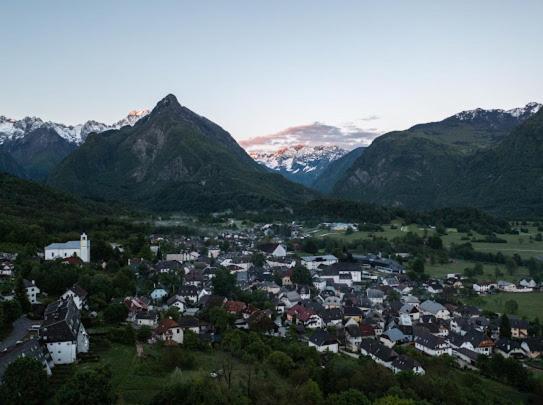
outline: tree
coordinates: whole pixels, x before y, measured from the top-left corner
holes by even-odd
[[[63,385],[57,393],[56,398],[57,402],[66,405],[83,405],[106,404],[113,404],[115,400],[115,395],[111,383],[111,373],[108,367],[105,366],[94,369],[80,369]]]
[[[509,300],[505,302],[504,307],[506,313],[511,314],[515,314],[518,310],[518,302],[515,300]]]
[[[418,274],[419,275],[423,274],[425,270],[425,266],[424,259],[417,257],[411,264],[411,270]]]
[[[0,387],[0,402],[14,405],[41,404],[45,402],[48,397],[48,388],[47,375],[41,363],[34,359],[27,357],[21,357],[16,360],[7,367],[2,379],[2,384]]]
[[[219,269],[216,273],[212,280],[213,291],[215,295],[220,295],[226,297],[230,297],[236,289],[236,280],[235,276],[225,269]]]
[[[291,357],[284,353],[280,351],[274,351],[268,356],[267,361],[276,371],[282,375],[287,375],[294,366],[294,363]]]
[[[300,404],[317,405],[323,403],[323,396],[319,386],[315,381],[310,379],[297,388],[295,392],[295,402],[302,403]]]
[[[209,320],[215,327],[218,331],[223,332],[227,330],[233,323],[234,320],[232,315],[227,312],[222,308],[218,307],[214,307],[209,310]]]
[[[500,327],[499,329],[500,337],[505,338],[511,338],[511,327],[509,319],[506,314],[501,315],[500,323]]]
[[[374,402],[375,405],[416,405],[416,402],[414,400],[401,398],[395,395],[388,395],[386,396],[381,398]]]
[[[308,253],[315,254],[317,253],[319,249],[317,244],[315,240],[310,238],[309,239],[305,239],[303,243],[303,250]]]
[[[295,283],[297,284],[310,285],[312,284],[312,279],[310,271],[305,267],[303,266],[296,266],[293,270],[291,280]]]
[[[427,245],[432,249],[436,250],[440,250],[443,248],[443,244],[442,240],[439,236],[435,235],[428,237],[427,241]]]
[[[27,313],[31,311],[32,307],[30,302],[26,293],[26,288],[24,285],[24,281],[21,275],[19,275],[16,280],[15,289],[15,293],[16,299],[19,303],[23,313]]]
[[[351,388],[347,390],[340,393],[330,395],[327,402],[332,404],[339,405],[349,405],[353,404],[362,405],[370,405],[371,403],[365,395],[359,391]]]
[[[518,266],[516,262],[512,259],[511,258],[507,258],[505,261],[506,269],[509,275],[513,275],[515,272]]]
[[[136,335],[137,340],[141,342],[146,342],[152,335],[152,331],[150,327],[144,325],[137,330]]]
[[[265,262],[266,262],[265,257],[262,253],[258,252],[254,252],[251,257],[251,261],[255,266],[260,267],[264,266]]]
[[[104,311],[104,320],[111,324],[117,324],[126,320],[128,316],[128,310],[125,304],[115,304],[115,303],[107,306]]]

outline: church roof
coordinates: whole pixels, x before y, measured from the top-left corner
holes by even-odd
[[[44,248],[48,250],[57,249],[79,249],[81,246],[79,239],[78,241],[70,241],[63,243],[53,243],[49,245],[48,245]]]

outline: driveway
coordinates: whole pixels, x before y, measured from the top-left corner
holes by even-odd
[[[33,321],[29,319],[25,316],[22,316],[13,323],[13,328],[10,334],[5,339],[0,342],[0,350],[2,350],[13,345],[18,341],[23,339],[29,332],[29,328],[34,324],[40,324],[41,321]]]

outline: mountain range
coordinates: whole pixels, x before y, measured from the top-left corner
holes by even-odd
[[[64,158],[84,142],[90,133],[99,133],[109,130],[133,125],[136,121],[148,114],[149,110],[133,110],[126,117],[113,124],[106,124],[91,120],[79,125],[71,126],[47,121],[34,117],[26,117],[20,120],[11,119],[0,115],[0,151],[4,153],[0,155],[0,167],[5,167],[6,172],[36,180],[45,180],[51,170]],[[7,153],[18,166],[13,167],[13,163],[8,163]]]
[[[198,212],[221,211],[228,209],[257,209],[269,207],[281,208],[290,203],[301,202],[314,197],[314,193],[289,181],[280,175],[270,173],[251,158],[224,129],[205,118],[180,105],[175,96],[168,95],[158,103],[152,111],[133,125],[89,135],[85,142],[58,165],[48,178],[48,185],[82,196],[94,199],[117,200],[156,211],[175,211]]]
[[[144,110],[134,112],[124,119],[110,125],[89,121],[79,126],[67,126],[28,117],[18,121],[0,117],[0,171],[46,183],[52,187],[95,200],[116,201],[159,212],[168,211],[203,212],[231,210],[258,210],[264,208],[292,208],[323,195],[409,209],[424,210],[446,207],[477,207],[496,215],[535,217],[543,214],[543,110],[541,104],[533,103],[512,110],[478,109],[460,112],[441,121],[415,125],[407,130],[390,132],[375,139],[370,146],[355,148],[349,152],[337,146],[297,146],[283,148],[274,152],[251,152],[251,156],[220,126],[180,105],[174,95],[167,95],[151,112]]]
[[[541,149],[541,137],[536,134],[539,129],[533,123],[539,119],[543,113],[540,104],[530,103],[524,107],[506,111],[480,109],[462,112],[439,122],[417,125],[407,130],[388,133],[376,139],[335,182],[331,192],[336,196],[387,205],[418,209],[429,209],[448,206],[470,206],[479,207],[495,213],[531,213],[543,207],[542,199],[532,195],[543,195],[543,189],[537,188],[543,174],[543,167],[537,165],[541,162],[532,151]],[[518,190],[518,184],[533,185],[530,192],[491,202],[492,198]],[[516,171],[517,178],[512,177],[513,166],[509,159],[503,160],[514,152],[519,161],[531,169],[521,172]],[[519,141],[527,136],[530,140]],[[499,186],[504,190],[494,189]],[[532,136],[525,135],[531,131]]]
[[[249,154],[254,160],[273,171],[278,173],[290,180],[310,187],[315,181],[328,166],[331,163],[345,155],[348,151],[337,146],[328,146],[294,145],[292,146],[284,147],[272,152],[251,150]]]

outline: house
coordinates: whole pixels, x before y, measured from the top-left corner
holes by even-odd
[[[370,300],[373,305],[380,304],[382,304],[384,300],[384,292],[378,289],[368,288],[366,291],[367,298]]]
[[[528,331],[529,323],[527,320],[519,319],[521,318],[511,316],[509,319],[510,320],[511,332],[511,337],[515,338],[524,339],[528,337]]]
[[[506,338],[500,338],[495,345],[495,352],[498,353],[507,358],[512,357],[516,358],[520,358],[525,357],[525,353],[521,346],[521,342],[517,340],[514,340]]]
[[[392,361],[390,369],[395,373],[404,372],[411,372],[418,375],[424,375],[425,371],[423,367],[418,362],[407,356],[403,355],[399,355],[397,358]]]
[[[265,243],[267,244],[262,244],[258,246],[259,250],[265,253],[269,256],[276,257],[286,257],[287,253],[286,247],[284,245],[277,243]]]
[[[60,299],[53,303],[48,305],[44,313],[44,320],[39,331],[39,336],[40,340],[46,347],[51,356],[54,364],[70,364],[75,362],[78,353],[86,353],[89,349],[89,337],[81,321],[80,312],[76,306],[72,297],[65,299]]]
[[[323,255],[321,256],[308,256],[302,257],[301,264],[310,270],[316,270],[320,265],[329,266],[333,264],[338,263],[338,258],[333,255]]]
[[[23,342],[12,346],[0,352],[0,379],[2,378],[8,366],[19,358],[23,357],[35,359],[42,364],[43,368],[49,376],[52,374],[51,370],[54,366],[52,359],[47,349],[46,349],[40,344],[39,339],[34,337]]]
[[[150,294],[151,299],[156,302],[158,301],[162,301],[168,294],[168,293],[164,287],[160,286],[154,288],[152,292]]]
[[[393,350],[376,341],[369,339],[363,339],[360,345],[361,354],[372,358],[375,362],[388,368],[391,368],[392,363],[399,355]]]
[[[445,320],[450,318],[450,312],[442,305],[435,301],[427,300],[420,304],[420,309],[423,314],[427,314],[432,315],[439,319],[445,319]]]
[[[474,291],[478,293],[479,294],[486,294],[497,288],[497,284],[495,282],[487,281],[480,281],[475,283],[474,283],[472,287]]]
[[[228,313],[236,315],[241,315],[241,314],[247,307],[247,306],[244,302],[231,300],[232,301],[228,301],[224,304],[224,308]]]
[[[312,329],[324,327],[323,319],[311,308],[307,308],[299,304],[297,304],[287,310],[287,320],[293,323],[300,323],[307,327]]]
[[[401,329],[396,327],[393,327],[381,333],[380,340],[384,345],[388,347],[392,347],[398,344],[409,342],[411,339],[411,337],[404,334]]]
[[[190,285],[184,285],[179,288],[179,289],[176,294],[178,296],[183,298],[184,299],[186,303],[190,303],[194,304],[198,302],[199,298],[198,289],[196,286]]]
[[[147,326],[153,328],[157,327],[159,316],[157,315],[159,314],[154,311],[150,311],[146,312],[138,312],[135,316],[135,325],[139,327],[143,326]]]
[[[161,321],[155,329],[154,331],[154,335],[157,339],[162,341],[168,344],[183,344],[183,329],[179,326],[177,322],[170,318],[168,318]]]
[[[525,288],[531,288],[533,289],[537,287],[537,283],[532,279],[522,279],[519,283],[519,285]]]
[[[358,352],[360,345],[362,341],[362,336],[359,325],[357,323],[353,323],[345,326],[345,344],[347,349],[354,352]]]
[[[529,337],[521,343],[521,347],[526,354],[526,356],[533,359],[541,356],[543,352],[543,337]]]
[[[177,308],[177,309],[180,313],[184,312],[186,308],[185,299],[179,295],[175,295],[171,297],[166,301],[168,308]]]
[[[181,329],[186,332],[186,331],[190,331],[194,333],[198,334],[200,330],[198,317],[197,318],[193,316],[181,316],[177,321],[178,324]]]
[[[328,332],[322,329],[318,329],[309,339],[308,344],[311,347],[315,347],[317,351],[322,352],[327,352],[338,353],[339,349],[339,343],[337,339]]]
[[[79,241],[70,241],[63,243],[55,243],[48,245],[44,248],[44,256],[45,260],[53,260],[61,258],[62,259],[72,256],[80,257],[83,262],[88,263],[90,262],[91,242],[85,233],[82,233]]]
[[[40,290],[36,285],[34,280],[30,281],[23,279],[23,284],[26,291],[26,294],[28,299],[31,304],[35,304],[38,303],[37,296],[40,292]]]
[[[420,351],[428,355],[433,356],[440,356],[445,354],[449,355],[453,354],[451,348],[448,342],[443,338],[439,336],[435,336],[432,334],[424,330],[424,328],[416,328],[414,332],[415,334],[415,348]]]
[[[88,292],[77,284],[75,284],[67,290],[61,297],[62,299],[66,299],[69,297],[71,297],[79,311],[87,306],[87,300]]]
[[[489,356],[492,353],[494,345],[494,341],[483,333],[475,330],[471,330],[464,335],[460,337],[452,335],[449,339],[454,345],[462,348],[466,348],[480,354]]]

